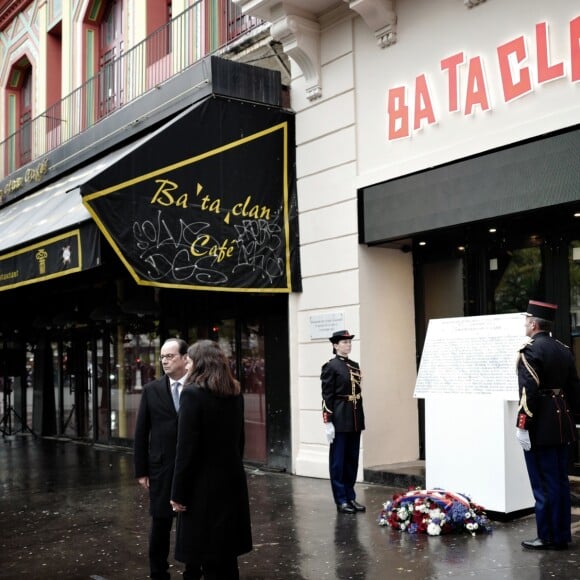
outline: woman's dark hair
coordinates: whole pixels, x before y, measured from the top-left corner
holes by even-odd
[[[200,340],[189,346],[187,353],[192,362],[192,366],[188,374],[187,383],[196,383],[199,387],[208,389],[219,396],[231,396],[239,394],[241,391],[240,384],[235,378],[230,368],[227,357],[217,342],[210,340]]]

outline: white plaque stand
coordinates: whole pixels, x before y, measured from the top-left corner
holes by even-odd
[[[415,390],[415,397],[425,398],[426,488],[439,488],[465,494],[488,511],[507,515],[521,511],[528,512],[534,504],[522,450],[515,437],[518,390],[515,367],[517,352],[525,340],[523,316],[517,314],[431,320],[429,326]]]

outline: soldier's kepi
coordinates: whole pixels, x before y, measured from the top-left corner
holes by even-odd
[[[352,514],[358,511],[365,511],[365,507],[357,502],[355,498],[354,485],[357,477],[361,434],[365,427],[365,423],[361,390],[361,372],[358,363],[349,358],[354,337],[347,329],[334,332],[329,339],[333,346],[334,357],[322,366],[321,374],[322,394],[322,412],[328,441],[330,445],[329,462],[331,486],[338,513]]]

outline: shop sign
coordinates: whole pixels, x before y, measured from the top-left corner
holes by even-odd
[[[14,192],[19,190],[29,183],[40,182],[41,180],[48,171],[48,160],[46,158],[33,167],[27,168],[22,176],[15,178],[9,180],[0,191],[0,202],[5,197]]]
[[[78,272],[98,265],[100,258],[98,238],[98,232],[94,224],[88,224],[81,228],[68,231],[48,238],[23,248],[0,255],[0,291],[6,290],[33,283],[52,279]]]
[[[534,92],[537,88],[552,81],[561,80],[565,82],[567,74],[571,83],[580,82],[580,15],[571,21],[567,32],[569,51],[566,58],[560,59],[550,57],[550,36],[547,22],[536,23],[533,50],[528,49],[529,40],[522,34],[497,47],[495,58],[487,61],[480,55],[468,58],[464,50],[441,59],[440,64],[441,73],[447,77],[447,93],[441,96],[447,113],[461,113],[465,116],[473,115],[477,111],[490,111],[495,100],[511,103],[519,98]],[[440,112],[434,104],[435,98],[427,76],[424,72],[416,77],[413,86],[401,85],[390,88],[387,96],[388,140],[405,138],[425,127],[439,122]],[[495,69],[501,82],[497,88],[490,85],[485,74],[486,68]],[[465,96],[462,100],[460,87],[464,87]]]
[[[297,214],[292,155],[293,117],[280,111],[212,99],[207,103],[192,110],[189,116],[171,124],[107,171],[106,180],[120,179],[109,187],[101,188],[102,179],[96,179],[81,188],[84,204],[135,280],[142,285],[193,289],[286,292],[300,289],[297,235]]]

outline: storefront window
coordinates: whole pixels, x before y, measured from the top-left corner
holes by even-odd
[[[245,430],[246,440],[245,457],[250,461],[266,462],[267,457],[266,446],[266,412],[265,379],[265,358],[264,337],[261,324],[257,321],[253,321],[242,324],[241,343],[241,367],[240,378],[245,400]]]
[[[266,396],[265,373],[265,354],[263,330],[263,324],[258,320],[237,321],[238,327],[235,319],[213,320],[209,325],[205,324],[188,328],[191,343],[203,338],[209,338],[218,342],[228,358],[234,376],[240,380],[245,404],[245,459],[262,463],[267,461],[266,442]]]
[[[111,437],[122,439],[133,439],[137,414],[143,386],[161,375],[159,360],[160,343],[159,338],[156,334],[140,333],[124,333],[119,329],[120,339],[117,343],[118,361],[115,370],[111,377]]]
[[[540,283],[542,268],[542,262],[541,251],[539,247],[531,247],[511,250],[505,253],[499,258],[492,258],[489,262],[489,266],[492,283],[494,287],[494,295],[495,313],[500,314],[518,312],[522,312],[526,310],[529,298],[537,295]]]
[[[69,437],[92,438],[92,403],[90,385],[91,370],[89,366],[89,353],[86,343],[80,340],[68,340],[63,342],[62,361],[62,395],[64,423],[62,427],[62,434]]]

